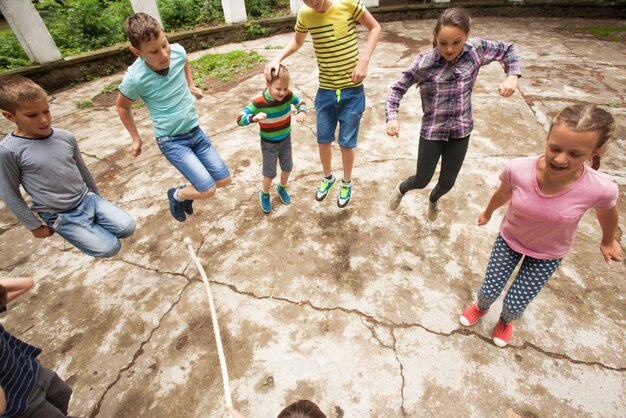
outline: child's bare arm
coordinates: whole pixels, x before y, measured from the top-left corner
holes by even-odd
[[[505,204],[511,199],[512,195],[512,189],[510,185],[501,182],[499,188],[495,191],[490,200],[485,210],[479,215],[478,220],[478,225],[480,226],[484,225],[489,222],[494,211],[499,208]]]
[[[0,285],[6,289],[7,293],[7,302],[10,302],[33,287],[34,283],[33,279],[29,277],[20,277],[18,278],[0,278]]]
[[[365,51],[360,56],[357,64],[352,73],[352,80],[356,83],[363,81],[367,75],[369,63],[379,39],[382,30],[380,25],[367,9],[362,15],[359,21],[368,31],[367,43]]]
[[[607,263],[611,261],[622,262],[621,248],[616,238],[619,216],[617,206],[615,206],[610,209],[595,209],[596,215],[597,218],[602,230],[602,237],[600,247],[601,252]]]
[[[187,59],[185,64],[185,68],[184,68],[186,80],[189,88],[192,94],[198,99],[199,99],[205,96],[204,95],[201,89],[195,86],[195,83],[193,79],[193,75],[192,72],[188,59]]]
[[[4,413],[6,410],[6,400],[5,393],[2,387],[0,385],[0,414],[4,414]]]
[[[271,76],[272,70],[277,71],[282,60],[288,57],[298,50],[303,45],[306,38],[306,33],[295,32],[293,38],[289,42],[281,51],[271,62],[266,65],[264,72],[265,76],[268,81],[271,81]]]
[[[131,107],[135,101],[130,100],[120,93],[116,101],[116,107],[121,120],[131,137],[132,143],[128,150],[128,151],[134,158],[141,154],[142,139],[137,129]]]

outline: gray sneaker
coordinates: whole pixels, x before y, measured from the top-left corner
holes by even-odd
[[[395,210],[399,205],[404,195],[400,192],[400,184],[403,182],[401,181],[397,183],[388,199],[388,206],[390,210]]]
[[[428,213],[428,220],[432,222],[436,220],[440,211],[441,211],[438,206],[438,202],[434,202],[434,203],[429,200]]]

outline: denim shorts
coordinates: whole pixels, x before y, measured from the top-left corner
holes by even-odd
[[[291,138],[289,137],[276,143],[261,139],[261,146],[263,161],[262,175],[272,179],[276,177],[276,166],[277,160],[280,162],[281,172],[290,172],[293,168],[292,150],[291,143]]]
[[[111,257],[118,253],[121,247],[120,238],[126,238],[134,233],[136,225],[131,216],[113,203],[92,192],[88,192],[78,206],[67,211],[55,213],[37,212],[42,220],[57,233],[71,244],[86,254],[94,257],[103,258]]]
[[[356,87],[348,88],[341,90],[318,89],[315,100],[315,105],[317,120],[317,140],[318,144],[330,143],[335,140],[335,133],[338,122],[339,124],[339,145],[343,148],[354,148],[356,147],[362,113],[365,109],[365,95],[363,85]]]
[[[202,130],[199,126],[197,126],[189,132],[172,136],[164,136],[156,138],[159,148],[168,161],[200,192],[207,191],[215,186],[215,182],[229,177],[230,173],[224,162],[209,138]]]

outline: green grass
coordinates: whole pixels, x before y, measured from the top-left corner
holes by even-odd
[[[568,25],[564,25],[562,29],[569,32],[584,33],[589,34],[593,36],[598,39],[604,40],[608,40],[616,42],[622,42],[623,32],[626,32],[626,26],[611,26],[607,25],[587,26],[583,27]]]
[[[104,87],[101,91],[102,94],[106,94],[111,93],[117,90],[122,80],[118,80],[118,81],[112,83]]]
[[[241,70],[247,70],[253,68],[256,64],[266,62],[265,58],[254,52],[233,51],[228,53],[214,54],[209,54],[191,62],[191,66],[195,82],[198,87],[204,88],[204,79],[207,77],[214,77],[226,82],[233,80]]]
[[[284,47],[277,45],[273,45],[269,44],[264,47],[264,49],[268,50],[277,49],[281,49]]]
[[[84,109],[86,108],[93,107],[93,102],[89,100],[84,100],[86,101],[80,101],[76,103],[76,107],[79,109]]]
[[[137,101],[130,106],[134,109],[138,109],[144,106],[145,103],[141,100],[139,100]]]

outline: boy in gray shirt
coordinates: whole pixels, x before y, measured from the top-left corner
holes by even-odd
[[[75,138],[71,132],[51,127],[51,117],[46,92],[31,80],[21,76],[8,76],[0,79],[0,108],[4,117],[16,124],[16,129],[0,142],[0,197],[23,225],[37,238],[46,238],[56,232],[73,245],[85,253],[94,257],[105,258],[111,257],[118,253],[121,247],[119,239],[132,235],[136,225],[131,216],[112,203],[101,197],[94,179],[83,160]],[[28,207],[20,192],[20,184],[32,200],[32,207]],[[35,216],[35,211],[45,223]]]

